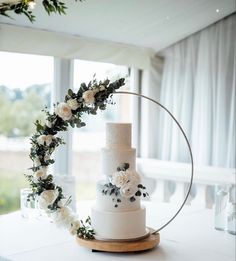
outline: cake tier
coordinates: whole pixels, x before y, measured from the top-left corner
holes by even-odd
[[[121,166],[124,163],[129,163],[129,169],[131,170],[135,170],[136,168],[136,149],[132,148],[127,149],[125,148],[119,148],[113,149],[107,148],[103,148],[102,151],[102,173],[106,175],[111,176],[113,173],[117,172],[117,167]]]
[[[95,237],[105,239],[133,239],[141,237],[146,234],[146,223],[145,216],[146,211],[145,206],[137,210],[125,212],[111,212],[100,210],[95,207],[93,207],[91,211],[91,222],[93,228],[95,232]]]
[[[136,201],[130,202],[129,198],[122,197],[121,195],[117,196],[113,195],[115,194],[110,195],[109,193],[105,195],[102,191],[103,189],[104,191],[104,185],[108,182],[104,181],[100,181],[97,183],[96,196],[96,207],[97,209],[111,212],[123,212],[136,210],[140,209],[140,197],[136,197]],[[114,206],[117,205],[116,207]]]
[[[106,126],[106,148],[127,148],[131,148],[131,124],[129,123],[107,123]]]

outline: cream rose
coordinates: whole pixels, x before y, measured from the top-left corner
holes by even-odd
[[[35,158],[34,161],[34,165],[37,167],[41,166],[41,160],[40,162],[39,158]]]
[[[35,174],[35,178],[38,180],[39,179],[46,179],[47,177],[47,167],[41,167]]]
[[[100,85],[99,91],[100,89],[100,91],[104,91],[105,90],[105,86],[104,85]]]
[[[42,145],[46,144],[47,146],[50,145],[53,139],[53,135],[40,135],[37,139],[38,144]]]
[[[72,112],[70,106],[66,103],[63,102],[59,104],[58,105],[55,111],[56,114],[65,121],[70,120],[72,116]]]
[[[50,155],[47,155],[47,153],[44,157],[44,161],[46,162],[50,160]]]
[[[38,204],[39,202],[39,208],[46,210],[47,210],[48,206],[53,204],[57,198],[59,194],[58,190],[46,190],[44,191],[40,194]]]
[[[77,230],[80,228],[80,224],[79,220],[74,220],[71,224],[71,226],[69,230],[72,235],[76,235],[77,234]]]
[[[63,206],[55,212],[53,213],[52,214],[53,221],[55,222],[57,226],[62,227],[69,229],[71,228],[71,223],[75,221],[75,217],[72,212],[70,208],[65,206]]]
[[[94,95],[94,91],[92,90],[88,90],[84,92],[82,98],[83,98],[85,103],[88,104],[93,104],[95,100]]]
[[[129,180],[128,176],[126,172],[127,171],[120,171],[115,173],[114,173],[111,180],[111,183],[117,187],[120,188],[126,184]]]
[[[80,107],[80,105],[77,101],[76,99],[69,99],[67,102],[67,103],[71,109],[71,110],[75,110]]]
[[[134,196],[138,189],[137,186],[137,184],[130,182],[128,182],[128,183],[124,185],[124,186],[120,188],[120,193],[122,197],[129,198],[133,196]]]

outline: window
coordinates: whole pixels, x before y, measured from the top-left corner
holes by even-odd
[[[95,188],[97,180],[105,177],[102,177],[100,162],[100,152],[102,147],[104,147],[105,139],[105,123],[110,121],[123,122],[130,122],[130,97],[123,95],[114,95],[114,99],[117,104],[116,106],[108,105],[107,110],[100,112],[95,116],[91,115],[86,115],[84,119],[87,126],[80,129],[74,129],[73,132],[72,142],[73,146],[73,167],[72,172],[75,176],[77,189],[76,190],[78,200],[83,200],[95,198],[96,189]],[[105,63],[91,62],[79,60],[75,60],[74,65],[74,89],[77,90],[82,82],[88,83],[93,77],[94,73],[96,73],[96,79],[101,80],[108,78],[112,81],[122,77],[126,78],[126,85],[121,89],[126,90],[130,90],[129,81],[129,69],[124,66],[118,66],[111,64]],[[118,107],[126,108],[119,111]]]
[[[46,106],[50,107],[51,99],[51,91],[53,80],[53,58],[49,57],[34,55],[0,52],[0,142],[0,214],[2,214],[19,209],[20,188],[28,186],[23,173],[26,173],[28,168],[33,164],[28,156],[30,147],[29,138],[34,130],[34,122],[37,118],[43,120],[43,114],[41,110]]]

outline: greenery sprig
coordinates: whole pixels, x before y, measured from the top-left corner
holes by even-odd
[[[6,2],[0,4],[0,15],[6,16],[10,18],[9,12],[13,12],[20,15],[25,15],[32,22],[34,22],[36,18],[33,13],[32,10],[35,4],[36,4],[36,0],[17,0],[13,2],[8,3],[7,0],[6,1]],[[53,14],[51,13],[56,13],[60,15],[64,14],[65,16],[67,7],[65,3],[61,1],[57,0],[43,0],[42,3],[43,6],[48,15]],[[84,0],[75,0],[76,2],[78,1],[82,2]]]
[[[106,196],[113,196],[112,199],[113,204],[114,202],[114,207],[117,208],[121,202],[122,197],[124,197],[128,198],[130,202],[132,202],[136,201],[136,197],[148,197],[149,195],[147,191],[146,192],[146,187],[140,183],[141,180],[139,174],[135,171],[129,171],[129,167],[130,167],[129,163],[122,163],[121,165],[117,167],[117,173],[113,174],[114,175],[110,178],[110,182],[107,183],[103,185],[102,194]],[[128,197],[126,194],[128,191]],[[124,192],[123,190],[124,187]]]
[[[80,221],[81,225],[77,232],[77,236],[80,238],[92,240],[90,239],[94,239],[95,232],[94,231],[91,225],[91,219],[89,215],[85,221],[84,223],[82,220]]]

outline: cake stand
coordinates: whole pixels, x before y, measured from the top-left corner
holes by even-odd
[[[125,252],[137,252],[141,251],[150,250],[159,245],[160,241],[160,234],[158,233],[154,234],[152,233],[156,231],[155,230],[150,228],[147,228],[149,232],[148,234],[140,239],[136,239],[131,241],[125,240],[102,240],[96,239],[90,240],[84,239],[77,237],[77,240],[78,244],[84,247],[89,249],[93,252],[99,251],[106,252],[120,252],[118,253]]]

